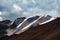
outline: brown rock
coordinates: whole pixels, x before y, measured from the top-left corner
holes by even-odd
[[[28,30],[21,34],[15,35],[11,35],[13,36],[8,37],[8,40],[60,40],[60,18],[58,18],[46,24],[42,25],[38,25],[33,28],[28,29]],[[1,40],[3,39],[2,37]],[[6,37],[5,36],[5,38],[6,38]]]

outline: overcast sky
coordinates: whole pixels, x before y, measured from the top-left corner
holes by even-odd
[[[47,15],[48,14],[55,17],[58,16],[60,16],[60,0],[0,0],[0,21],[3,20],[7,19],[11,20],[15,20],[16,18],[21,17],[21,16],[26,17],[38,14],[41,15]]]

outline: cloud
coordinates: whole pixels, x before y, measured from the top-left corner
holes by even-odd
[[[29,10],[24,12],[23,15],[24,16],[28,17],[34,15],[50,15],[54,17],[59,17],[60,16],[56,10],[44,10],[36,8],[33,8],[29,9]]]
[[[4,18],[0,17],[0,21],[4,20],[2,19]]]
[[[18,11],[22,11],[22,8],[16,4],[13,5],[14,9],[14,10]]]
[[[2,12],[0,12],[0,15],[2,15]]]
[[[46,13],[44,14],[50,15],[54,17],[59,17],[60,16],[56,10],[52,10],[50,11],[46,11]]]
[[[41,15],[42,15],[46,14],[44,15],[48,14],[54,16],[60,16],[60,1],[58,0],[0,0],[0,12],[2,12],[2,14],[0,15],[3,19],[7,19],[14,20],[19,17],[24,16],[26,17],[38,14]]]

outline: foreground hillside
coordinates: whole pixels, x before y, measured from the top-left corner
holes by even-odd
[[[9,40],[60,40],[60,18],[59,18],[55,19],[55,20],[43,25],[38,25],[33,28],[28,29],[28,30],[21,34],[15,35],[13,35],[9,37],[4,37],[0,39],[1,40],[6,40],[4,39]]]

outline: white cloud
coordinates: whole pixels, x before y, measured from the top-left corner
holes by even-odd
[[[23,0],[23,2],[21,3],[27,4],[27,0]]]
[[[23,16],[27,17],[28,16],[36,15],[37,14],[42,15],[46,14],[44,15],[48,14],[54,16],[60,16],[59,13],[60,15],[60,1],[56,0],[0,0],[0,6],[3,6],[4,7],[2,13],[0,11],[0,15],[4,17],[4,19],[6,15],[7,19],[10,17],[11,17],[10,20],[12,17],[12,20],[15,16],[15,20],[17,17]],[[12,14],[13,14],[13,15],[12,16]]]
[[[2,15],[2,12],[0,12],[0,15]]]
[[[5,16],[3,17],[7,16],[7,17],[11,14],[7,11],[2,11],[2,12],[1,16]]]
[[[46,14],[50,15],[54,17],[59,17],[58,11],[56,10],[52,10],[50,11],[46,11]]]
[[[2,19],[4,18],[0,17],[0,21],[4,20]]]
[[[59,17],[58,11],[56,10],[49,10],[51,11],[47,10],[44,10],[36,8],[32,8],[27,11],[23,12],[23,15],[21,16],[26,16],[26,17],[34,15],[50,15],[54,17]]]
[[[30,12],[23,12],[22,16],[23,16],[27,17],[32,16]]]
[[[22,11],[22,8],[16,4],[13,4],[13,8],[17,11]]]
[[[34,3],[36,3],[36,1],[34,0],[31,1]]]

